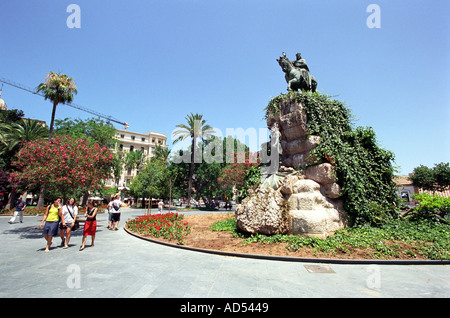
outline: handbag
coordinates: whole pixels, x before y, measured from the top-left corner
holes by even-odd
[[[77,221],[76,219],[71,229],[71,231],[75,231],[76,230],[80,227],[78,219]],[[74,218],[74,217],[70,210],[69,209],[67,205],[67,209],[72,218],[73,220]]]
[[[76,230],[80,227],[79,222],[77,219],[74,223],[74,224],[71,229],[71,231],[75,231]]]

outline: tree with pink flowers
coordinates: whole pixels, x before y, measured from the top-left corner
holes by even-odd
[[[223,169],[221,175],[218,179],[218,181],[222,186],[224,188],[231,188],[235,196],[244,186],[246,182],[246,177],[249,170],[254,167],[258,167],[260,163],[259,162],[258,154],[248,151],[246,152],[235,152],[230,154],[231,158],[231,163],[228,163]]]
[[[19,152],[16,159],[13,164],[16,168],[16,172],[11,173],[11,181],[17,184],[22,189],[27,190],[38,189],[44,186],[47,192],[65,196],[70,194],[90,192],[94,191],[102,187],[104,181],[110,177],[113,157],[109,149],[89,140],[69,137],[64,135],[59,135],[49,140],[39,140],[26,143]]]

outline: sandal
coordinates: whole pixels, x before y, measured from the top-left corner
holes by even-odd
[[[85,247],[81,246],[79,250],[80,251],[84,250]]]

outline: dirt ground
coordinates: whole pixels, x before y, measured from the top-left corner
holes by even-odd
[[[291,252],[286,248],[285,244],[269,244],[253,243],[249,244],[244,242],[244,239],[240,238],[235,238],[229,231],[215,231],[211,230],[211,225],[217,222],[226,220],[234,216],[234,213],[222,213],[220,214],[212,214],[187,216],[184,218],[188,223],[191,228],[191,232],[185,239],[185,245],[191,247],[215,250],[237,253],[266,255],[281,256],[312,257],[312,249],[299,252]]]
[[[187,221],[191,229],[191,233],[184,238],[184,245],[190,247],[203,249],[223,251],[236,253],[292,257],[313,258],[350,259],[373,259],[373,251],[362,249],[356,249],[350,250],[346,253],[340,252],[330,253],[332,252],[315,252],[313,248],[309,247],[304,247],[298,251],[289,251],[286,247],[286,243],[274,243],[270,244],[254,243],[246,243],[244,238],[235,238],[229,231],[215,231],[211,230],[211,225],[217,222],[225,220],[234,216],[234,213],[216,213],[214,214],[208,214],[185,216],[184,220]],[[406,255],[402,255],[393,259],[424,259],[421,257],[410,257]],[[174,244],[174,242],[161,239],[156,239]]]

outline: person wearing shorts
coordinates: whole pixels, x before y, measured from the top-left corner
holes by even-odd
[[[57,197],[54,201],[50,206],[48,206],[39,227],[41,229],[45,221],[45,225],[43,231],[43,235],[47,243],[45,250],[45,253],[49,252],[49,248],[52,243],[53,236],[57,235],[59,222],[61,219],[64,227],[66,225],[63,217],[62,216],[61,198]]]
[[[117,227],[120,220],[121,213],[119,212],[117,213],[116,211],[114,214],[114,211],[111,215],[111,220],[112,224],[114,224],[114,226],[112,228],[112,230],[118,230],[118,228]]]
[[[66,226],[61,223],[60,225],[60,229],[61,245],[64,249],[68,248],[72,230],[76,220],[78,212],[78,208],[75,202],[75,198],[69,198],[66,204],[62,208],[62,212],[63,216]]]
[[[121,196],[117,195],[112,203],[111,216],[111,220],[112,226],[111,230],[118,230],[118,225],[120,220],[121,212],[121,208],[122,202],[120,201],[120,197]]]

